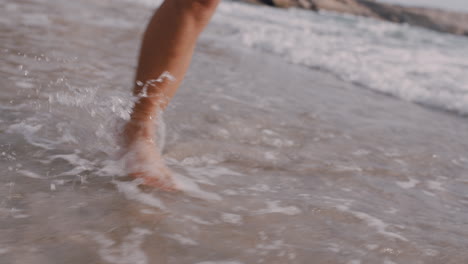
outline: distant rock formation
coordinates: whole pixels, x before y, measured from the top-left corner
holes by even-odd
[[[468,36],[468,14],[459,12],[447,11],[429,8],[407,7],[377,2],[374,0],[240,0],[240,1],[267,5],[285,8],[294,7],[308,9],[315,11],[321,10],[325,10],[356,15],[360,16],[369,17],[399,23],[405,23],[411,25],[430,29],[441,32],[454,34]]]

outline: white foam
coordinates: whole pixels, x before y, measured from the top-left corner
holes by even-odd
[[[218,104],[214,104],[210,106],[211,109],[215,111],[220,111],[221,109],[219,105]]]
[[[143,214],[151,215],[155,215],[157,213],[153,210],[146,209],[142,209],[139,211]]]
[[[268,152],[268,151],[264,153],[264,158],[267,160],[277,160],[276,154],[272,152]]]
[[[385,258],[383,264],[396,264],[398,263],[394,262],[387,258]]]
[[[127,199],[137,201],[147,205],[153,207],[161,209],[165,209],[165,207],[161,200],[157,198],[150,194],[144,193],[143,192],[139,190],[137,186],[142,182],[138,179],[131,182],[113,181],[113,182],[117,187],[118,190],[124,194]]]
[[[31,216],[27,214],[16,214],[12,216],[14,217],[13,218],[17,219],[21,219],[28,218]]]
[[[30,13],[22,15],[22,17],[21,22],[26,25],[37,26],[47,26],[51,23],[49,18],[47,14],[35,14]]]
[[[183,218],[191,221],[197,224],[206,225],[212,225],[212,223],[208,221],[206,221],[198,217],[190,215],[187,215],[183,216]]]
[[[47,177],[44,177],[34,172],[26,170],[17,170],[17,174],[18,173],[24,176],[35,179],[44,179]]]
[[[236,261],[204,261],[202,262],[198,262],[194,264],[244,264],[244,263]]]
[[[271,130],[267,129],[263,129],[262,132],[263,133],[267,135],[277,135],[277,133]]]
[[[396,214],[399,210],[395,208],[392,207],[387,210],[385,212],[389,214]]]
[[[366,248],[370,250],[374,250],[378,248],[380,246],[376,244],[368,244],[367,243]]]
[[[10,125],[8,129],[7,128],[7,133],[18,134],[22,134],[29,144],[49,150],[54,148],[55,142],[50,141],[46,139],[37,137],[36,134],[37,133],[42,129],[43,125],[39,124],[35,125],[27,122],[31,120],[23,120],[22,122],[15,124]]]
[[[231,29],[224,39],[231,42],[242,43],[246,46],[278,55],[292,63],[328,70],[349,81],[362,84],[371,89],[394,95],[405,100],[426,104],[461,113],[468,113],[468,77],[465,73],[468,65],[468,40],[462,37],[443,35],[439,33],[377,20],[323,12],[317,13],[294,9],[284,10],[247,5],[231,2],[223,2],[214,18],[214,22],[223,28]]]
[[[429,189],[437,191],[442,191],[446,190],[442,187],[442,183],[437,181],[427,181],[427,185]]]
[[[368,226],[375,228],[377,232],[385,236],[397,239],[404,241],[408,241],[408,239],[397,233],[391,232],[386,230],[389,226],[389,225],[382,221],[382,220],[365,213],[351,210],[349,207],[341,205],[337,205],[339,206],[335,207],[341,211],[347,212],[362,220],[366,222]]]
[[[294,145],[294,141],[287,139],[286,139],[275,137],[276,134],[271,134],[269,133],[274,133],[273,131],[266,133],[263,131],[271,131],[269,130],[262,130],[263,134],[261,137],[262,142],[265,144],[279,148],[286,147],[290,147]]]
[[[184,158],[180,164],[186,166],[194,166],[211,165],[220,163],[219,157],[216,157],[212,155],[208,154],[209,155],[206,155],[191,157]],[[180,163],[174,160],[171,160],[171,162],[178,163]]]
[[[135,25],[127,20],[116,17],[95,16],[94,15],[92,19],[88,19],[82,23],[91,23],[91,24],[105,27],[121,29],[130,29],[135,28]]]
[[[18,81],[15,83],[17,87],[28,89],[34,88],[34,85],[32,83],[25,81]]]
[[[415,187],[420,181],[417,180],[412,178],[409,178],[409,181],[397,181],[396,184],[402,188],[406,189],[410,189]]]
[[[224,222],[236,225],[240,225],[243,223],[243,219],[241,215],[229,213],[222,213],[221,217]]]
[[[422,192],[427,195],[433,197],[437,196],[433,193],[425,190],[424,190]]]
[[[223,189],[222,194],[233,196],[235,195],[239,195],[239,192],[235,191],[236,190],[227,189],[225,190],[224,191]]]
[[[278,250],[283,248],[285,244],[284,245],[284,241],[280,240],[273,240],[275,241],[270,241],[267,243],[260,243],[256,245],[257,250],[258,249],[269,250]]]
[[[180,174],[174,174],[174,182],[177,187],[178,188],[188,195],[194,197],[207,200],[212,200],[219,201],[223,199],[217,194],[209,192],[203,190],[193,181],[187,177],[184,176]]]
[[[424,249],[423,251],[425,255],[429,256],[434,257],[438,255],[439,255],[439,251],[432,249]]]
[[[198,242],[195,241],[189,238],[183,236],[179,234],[172,234],[170,235],[165,235],[165,236],[174,240],[180,243],[181,245],[194,246],[198,245]]]
[[[355,151],[352,154],[356,156],[365,156],[370,154],[371,152],[368,150],[363,149],[359,149]]]
[[[354,164],[335,164],[333,168],[334,171],[343,172],[362,172],[362,168]]]
[[[0,208],[0,216],[10,216],[16,219],[21,219],[30,217],[30,215],[24,214],[25,213],[21,213],[25,211],[23,209],[13,208]]]
[[[9,248],[0,248],[0,255],[8,253],[10,250]]]
[[[116,242],[105,235],[101,233],[89,231],[84,231],[84,234],[91,236],[95,242],[97,242],[99,246],[99,254],[102,259],[107,262],[114,264],[126,264],[130,263],[135,264],[148,264],[148,259],[145,253],[141,248],[141,244],[143,243],[146,236],[152,234],[152,232],[148,230],[140,228],[133,228],[130,234],[124,237],[124,238],[120,245],[116,245]]]
[[[301,213],[302,211],[298,208],[294,206],[288,206],[282,207],[279,205],[281,201],[267,201],[267,208],[265,209],[257,210],[256,213],[259,214],[277,213],[289,215],[296,215]]]
[[[123,159],[119,159],[121,160],[107,160],[103,161],[102,165],[99,169],[99,170],[95,172],[96,175],[101,176],[111,176],[122,175],[122,172],[126,172],[126,168],[125,163]]]
[[[162,0],[122,0],[120,1],[124,1],[132,3],[137,3],[145,5],[149,7],[154,7],[159,6],[162,2]]]
[[[327,249],[335,253],[339,253],[341,250],[339,245],[334,243],[328,243]]]
[[[185,167],[186,171],[192,176],[199,178],[200,177],[205,178],[203,177],[214,178],[229,176],[244,176],[243,174],[224,167],[218,166],[211,166],[195,167],[191,167],[194,165],[185,163],[186,158],[181,164]]]
[[[223,128],[220,128],[216,129],[216,134],[221,137],[225,139],[228,139],[230,136],[230,134],[228,130]]]
[[[258,192],[273,192],[275,191],[271,189],[271,187],[265,184],[257,184],[250,186],[246,189],[251,190]]]
[[[77,175],[83,172],[88,170],[92,170],[96,165],[93,161],[90,161],[80,157],[78,152],[74,154],[68,154],[56,155],[50,156],[49,161],[52,161],[56,159],[61,159],[65,160],[75,166],[70,170],[62,173],[57,176],[72,175]]]

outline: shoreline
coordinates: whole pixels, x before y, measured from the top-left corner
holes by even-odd
[[[394,4],[382,3],[371,0],[233,0],[256,4],[262,4],[282,8],[286,8],[293,7],[310,10],[316,12],[323,10],[366,17],[402,24],[407,24],[413,26],[420,27],[440,32],[463,36],[468,36],[468,13],[451,11],[434,8],[412,7],[398,5]]]

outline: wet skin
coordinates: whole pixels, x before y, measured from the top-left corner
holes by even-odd
[[[165,164],[155,139],[158,122],[158,113],[164,110],[183,80],[190,63],[198,37],[210,20],[220,0],[165,0],[162,5],[158,8],[150,21],[144,34],[133,93],[139,98],[133,108],[130,120],[126,125],[124,131],[125,147],[128,151],[127,167],[132,177],[144,179],[142,184],[166,190],[177,190],[171,171]]]

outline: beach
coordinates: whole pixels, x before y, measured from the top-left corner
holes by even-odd
[[[97,263],[124,264],[160,264],[341,263],[345,264],[464,263],[468,260],[468,176],[468,135],[467,38],[334,13],[307,13],[301,10],[282,10],[227,1],[222,3],[212,23],[202,35],[187,77],[164,115],[165,131],[164,158],[184,188],[181,192],[171,193],[136,186],[140,183],[127,177],[119,160],[121,133],[134,101],[131,92],[141,34],[157,1],[60,1],[25,0],[20,2],[0,4],[0,42],[2,91],[0,95],[0,263],[12,264]]]

